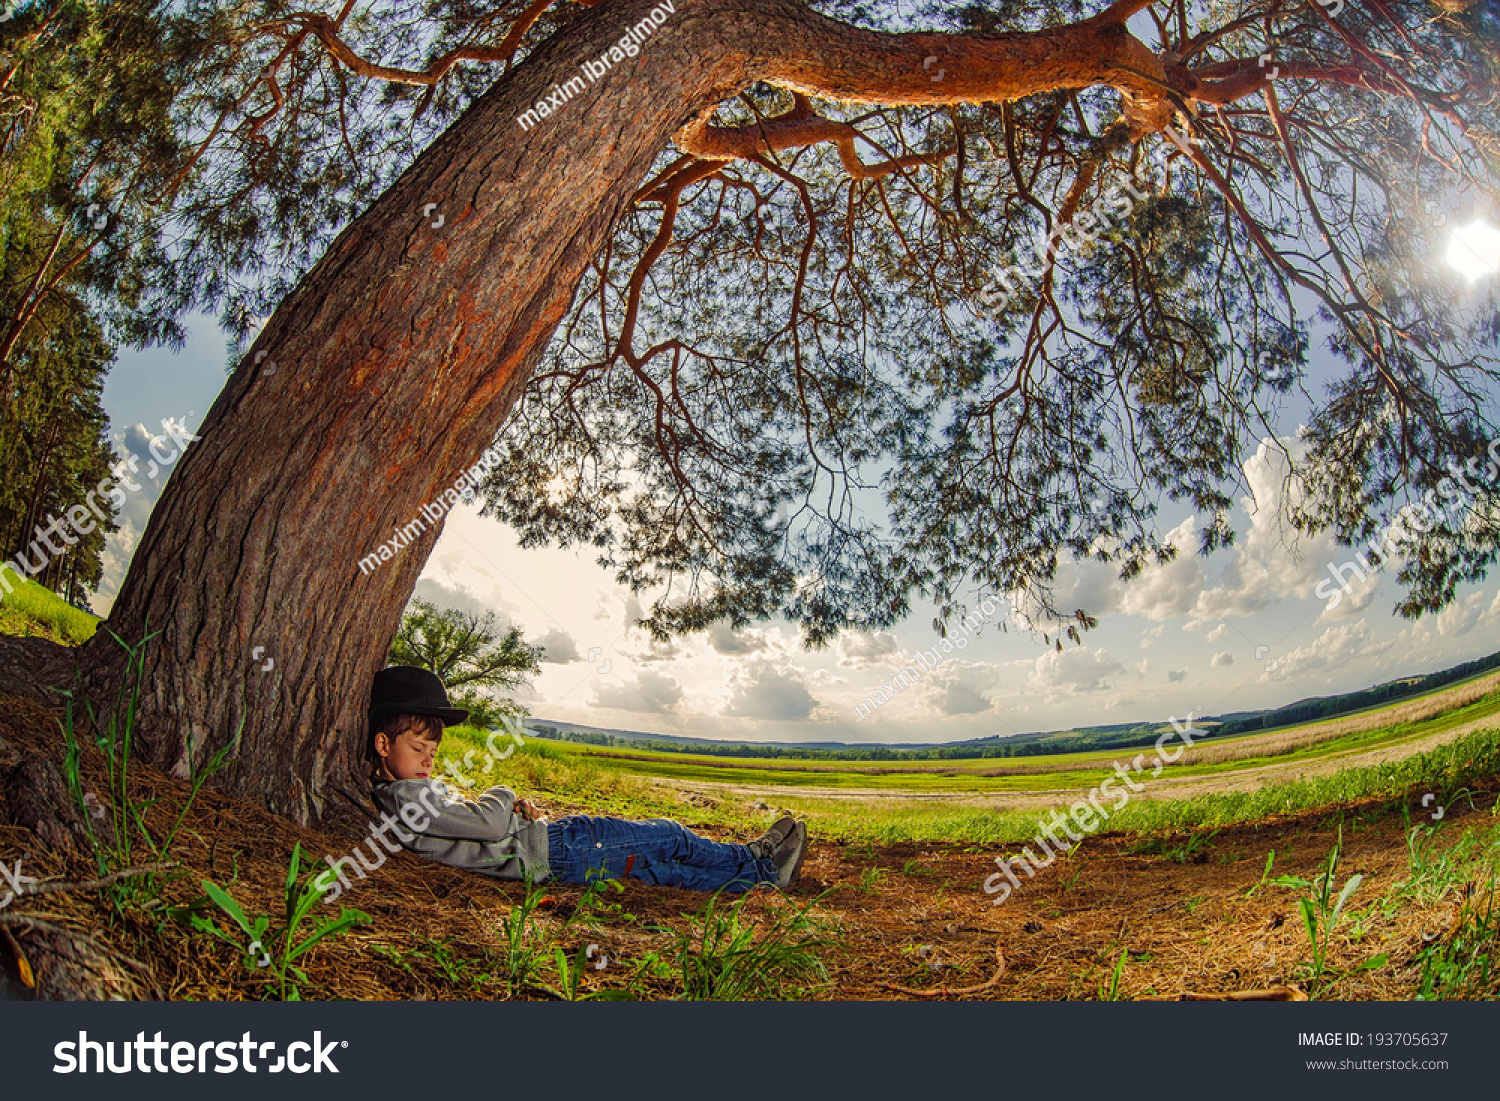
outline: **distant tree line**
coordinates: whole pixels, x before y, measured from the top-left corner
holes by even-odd
[[[1500,651],[1487,657],[1464,663],[1452,668],[1421,677],[1403,679],[1356,692],[1319,699],[1304,701],[1252,717],[1226,722],[1218,733],[1224,735],[1244,733],[1334,717],[1403,698],[1423,694],[1485,671],[1500,667]]]
[[[894,748],[878,745],[842,748],[737,744],[715,745],[682,744],[651,739],[631,739],[592,730],[563,730],[544,724],[530,724],[537,737],[596,746],[725,757],[765,759],[896,762],[991,759],[1047,755],[1152,744],[1160,733],[1159,724],[1139,724],[1126,728],[1089,730],[1062,736],[1047,734],[1032,734],[918,748]]]

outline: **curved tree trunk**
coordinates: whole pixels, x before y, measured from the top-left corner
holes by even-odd
[[[568,308],[576,285],[674,131],[759,78],[833,98],[910,102],[992,99],[1114,79],[1110,56],[1148,65],[1117,23],[979,40],[943,35],[880,35],[839,25],[785,0],[677,0],[676,11],[640,50],[527,132],[516,117],[620,39],[657,0],[613,0],[580,15],[480,98],[334,244],[275,313],[210,410],[153,512],[107,626],[131,644],[160,629],[148,648],[138,747],[148,763],[186,776],[243,726],[242,744],[213,786],[251,797],[300,823],[368,814],[363,749],[367,695],[441,525],[428,529],[366,577],[357,565],[441,494],[488,447]],[[102,629],[80,654],[93,698],[106,701],[121,683],[123,651]],[[932,52],[951,60],[943,87],[932,84],[922,62]]]

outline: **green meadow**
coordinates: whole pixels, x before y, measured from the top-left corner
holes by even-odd
[[[1003,777],[978,774],[997,770],[995,760],[903,765],[852,762],[814,767],[646,751],[615,750],[530,738],[513,756],[474,776],[477,787],[501,783],[542,802],[552,816],[575,812],[688,819],[696,824],[738,830],[756,828],[781,809],[803,815],[820,835],[881,843],[908,841],[1003,843],[1028,840],[1050,807],[1068,805],[1111,775],[1114,760],[1124,763],[1152,748],[1028,760],[1029,769],[1006,760]],[[1147,833],[1208,827],[1371,801],[1401,801],[1420,788],[1448,802],[1500,773],[1500,720],[1500,690],[1418,721],[1378,723],[1380,712],[1371,713],[1371,727],[1291,750],[1253,753],[1255,742],[1284,744],[1301,726],[1203,744],[1205,754],[1232,742],[1254,754],[1229,761],[1192,763],[1196,750],[1164,770],[1161,778],[1232,776],[1250,768],[1276,766],[1254,790],[1204,790],[1174,798],[1169,789],[1153,788],[1148,769],[1136,777],[1147,789],[1109,817],[1106,829]],[[1350,765],[1317,777],[1295,778],[1297,766],[1415,742],[1473,723],[1478,727],[1452,741],[1376,764]],[[459,763],[468,749],[483,750],[486,733],[471,727],[454,727],[445,738],[438,763]],[[1056,796],[1029,800],[1027,808],[986,808],[962,797],[1003,794]],[[708,786],[690,795],[657,780],[734,785],[733,793]],[[809,789],[870,789],[869,798],[823,796]],[[1393,712],[1416,701],[1406,699],[1383,710]],[[759,799],[771,804],[771,810],[752,810]],[[948,792],[956,799],[932,798]]]
[[[1020,793],[1092,788],[1111,774],[1116,761],[1128,766],[1138,753],[1148,766],[1155,752],[1152,746],[1026,758],[901,762],[787,762],[582,745],[570,742],[544,741],[560,756],[586,760],[598,768],[640,777],[763,789],[790,796],[797,787],[922,793],[985,794]],[[1216,775],[1272,766],[1294,766],[1422,739],[1500,713],[1500,691],[1426,721],[1382,724],[1311,744],[1286,748],[1282,742],[1327,721],[1201,742],[1162,774],[1173,778]],[[1209,752],[1229,746],[1248,754],[1229,761],[1201,761]],[[1171,752],[1181,744],[1169,726],[1165,748]],[[1416,697],[1381,710],[1410,705],[1425,697]],[[1264,752],[1254,752],[1257,741],[1266,745]]]

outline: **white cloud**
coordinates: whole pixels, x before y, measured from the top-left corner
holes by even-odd
[[[944,688],[935,701],[937,709],[944,715],[974,714],[988,710],[992,707],[991,702],[963,683],[955,680]]]
[[[899,649],[895,635],[887,632],[874,633],[851,631],[840,634],[838,642],[839,659],[838,665],[862,670],[877,665],[890,664],[897,659]]]
[[[594,685],[593,707],[640,713],[662,714],[674,710],[684,695],[679,683],[671,676],[651,670],[644,670],[632,681],[617,683],[606,682]]]
[[[511,626],[510,616],[504,611],[496,608],[481,599],[469,589],[461,585],[447,585],[430,577],[419,577],[414,587],[412,598],[426,600],[441,610],[455,610],[467,615],[483,616],[487,613],[494,613],[503,632]]]
[[[1480,625],[1486,627],[1492,626],[1500,622],[1500,589],[1497,589],[1494,600],[1483,614],[1480,620]]]
[[[974,714],[990,710],[994,705],[990,692],[1002,682],[1001,671],[993,664],[986,662],[973,662],[950,659],[937,666],[924,680],[922,692],[923,700],[940,716]]]
[[[1197,515],[1187,517],[1161,538],[1177,550],[1171,563],[1147,565],[1133,581],[1120,582],[1115,564],[1066,561],[1059,566],[1055,588],[1059,607],[1081,607],[1105,619],[1112,613],[1136,614],[1156,623],[1186,616],[1185,630],[1217,624],[1208,640],[1220,639],[1231,617],[1251,617],[1286,599],[1311,601],[1328,562],[1342,562],[1356,551],[1337,547],[1330,531],[1307,537],[1283,523],[1284,502],[1301,491],[1288,477],[1291,467],[1284,450],[1300,460],[1307,445],[1292,435],[1278,440],[1264,439],[1243,466],[1243,477],[1250,492],[1238,502],[1248,523],[1240,525],[1241,537],[1236,545],[1205,558],[1198,554]],[[1358,616],[1371,602],[1379,578],[1369,578],[1325,618],[1335,621]],[[1139,647],[1148,648],[1160,635],[1152,629],[1142,633]]]
[[[1127,584],[1121,582],[1120,610],[1157,622],[1190,613],[1205,582],[1204,560],[1197,553],[1196,517],[1190,516],[1165,535],[1164,541],[1173,545],[1177,551],[1176,557],[1168,564],[1147,566],[1138,577]]]
[[[1267,565],[1237,550],[1216,576],[1214,584],[1199,593],[1193,607],[1190,628],[1204,622],[1231,616],[1248,617],[1268,607],[1276,600],[1277,590],[1272,571]]]
[[[1215,652],[1211,660],[1211,666],[1216,667],[1224,667],[1231,666],[1234,660],[1232,654],[1226,651]]]
[[[727,716],[786,721],[806,720],[819,702],[808,692],[797,671],[783,665],[779,666],[767,661],[758,661],[747,669],[742,669],[735,678],[735,691],[723,713]]]
[[[636,594],[632,593],[624,600],[624,611],[622,625],[627,634],[641,629],[637,621],[646,618],[646,613],[642,603]]]
[[[1435,617],[1435,622],[1439,635],[1446,638],[1462,637],[1475,627],[1486,613],[1484,592],[1477,592],[1464,597],[1459,597]]]
[[[1329,543],[1326,561],[1320,566],[1315,587],[1331,594],[1336,591],[1341,599],[1332,608],[1324,607],[1318,622],[1335,622],[1353,619],[1361,616],[1373,601],[1385,571],[1379,568],[1367,569],[1359,563],[1360,548],[1338,547]],[[1399,567],[1393,562],[1391,570]],[[1367,561],[1372,557],[1366,554]]]
[[[715,652],[722,654],[744,654],[766,649],[767,642],[760,632],[748,631],[742,634],[737,634],[726,621],[718,621],[708,632],[709,644]]]
[[[617,653],[641,663],[666,662],[686,656],[686,651],[674,638],[664,642],[657,639],[644,630],[633,625],[627,629],[626,637],[615,644],[614,648]],[[643,614],[639,600],[632,594],[627,601],[626,620],[632,624],[635,617]]]
[[[541,661],[553,664],[566,664],[582,660],[577,644],[573,637],[560,627],[554,627],[534,640],[527,640],[545,648]]]
[[[1212,643],[1217,641],[1228,632],[1228,624],[1221,623],[1205,636],[1205,641]]]
[[[1377,644],[1367,622],[1361,621],[1330,627],[1318,639],[1306,646],[1296,648],[1279,661],[1278,671],[1281,676],[1290,677],[1319,673],[1331,673],[1357,659],[1371,657],[1389,649],[1392,643]]]
[[[1027,683],[1033,692],[1051,695],[1106,691],[1113,687],[1108,678],[1123,671],[1125,667],[1108,652],[1084,647],[1046,652],[1035,660]]]

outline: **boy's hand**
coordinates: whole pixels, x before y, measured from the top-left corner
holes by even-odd
[[[526,799],[518,799],[514,806],[514,811],[529,821],[536,821],[542,817],[542,811],[537,805]]]

